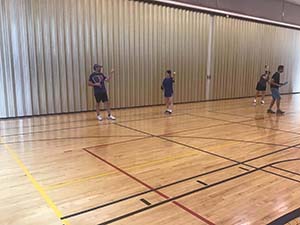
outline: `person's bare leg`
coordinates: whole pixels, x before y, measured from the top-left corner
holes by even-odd
[[[100,103],[96,103],[96,107],[97,119],[100,121],[102,121],[102,118],[100,114]]]
[[[169,98],[169,108],[172,112],[173,111],[173,96]]]
[[[261,104],[264,104],[266,102],[264,101],[265,95],[265,91],[262,91],[261,94]]]
[[[257,99],[259,96],[259,91],[256,91],[255,97],[253,101],[254,105],[255,103],[256,105]]]
[[[96,111],[98,117],[100,114],[100,103],[96,103]]]
[[[109,117],[111,115],[110,102],[108,101],[103,103],[105,104],[104,105],[108,115]]]
[[[108,101],[103,103],[105,104],[104,105],[108,115],[108,119],[111,120],[116,120],[116,116],[115,118],[111,113],[110,102]]]
[[[262,96],[261,100],[264,101],[265,95],[266,92],[264,91],[262,91]]]
[[[268,112],[269,113],[274,113],[272,110],[272,108],[275,102],[275,100],[273,97],[269,107]]]
[[[165,99],[166,110],[170,109],[169,108],[169,100],[166,96]]]
[[[276,103],[277,109],[278,110],[280,111],[280,99],[277,99]]]

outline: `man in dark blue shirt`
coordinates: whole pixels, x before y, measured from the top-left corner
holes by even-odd
[[[166,72],[166,76],[162,83],[161,89],[164,90],[165,104],[166,102],[167,110],[164,112],[171,114],[173,111],[173,84],[175,81],[173,76],[171,70],[167,70]],[[174,71],[173,75],[177,74]]]
[[[111,79],[113,74],[114,74],[114,70],[112,70],[109,77],[106,77],[103,73],[103,68],[101,65],[95,64],[94,67],[94,72],[89,76],[89,80],[88,85],[94,88],[94,94],[96,102],[97,119],[101,122],[102,118],[100,114],[100,102],[103,102],[107,111],[108,115],[108,119],[113,120],[117,119],[111,114],[110,105],[108,98],[107,91],[105,86],[105,82],[107,82]]]
[[[267,112],[270,113],[274,114],[275,113],[272,109],[273,106],[276,101],[277,109],[276,114],[284,114],[284,111],[281,110],[280,107],[281,96],[280,95],[279,88],[284,85],[288,83],[280,83],[280,74],[284,72],[284,66],[282,65],[279,66],[278,67],[278,71],[273,75],[271,80],[270,83],[271,90],[272,94],[272,100],[269,108]]]

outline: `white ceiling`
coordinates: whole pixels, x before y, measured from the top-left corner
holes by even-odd
[[[300,5],[300,0],[286,0],[284,1],[289,2]]]

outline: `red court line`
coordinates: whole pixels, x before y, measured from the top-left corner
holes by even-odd
[[[155,192],[159,195],[166,199],[169,199],[170,197],[155,189],[146,183],[142,181],[136,177],[128,173],[122,169],[113,164],[102,158],[101,157],[85,148],[83,150],[110,166],[122,173],[139,183],[146,187]],[[210,225],[215,225],[215,224],[197,213],[190,209],[180,203],[176,201],[172,201],[172,203],[179,207],[190,214],[201,220],[207,224]]]

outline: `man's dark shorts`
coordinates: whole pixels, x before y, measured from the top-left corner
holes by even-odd
[[[102,92],[100,93],[95,93],[95,96],[94,94],[97,103],[104,102],[102,103],[107,102],[108,102],[108,97],[107,92]]]

